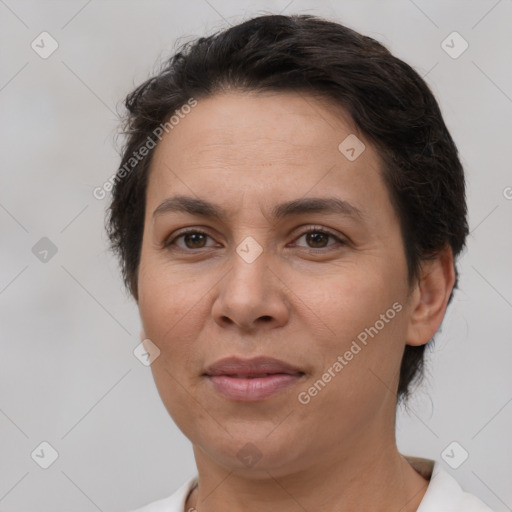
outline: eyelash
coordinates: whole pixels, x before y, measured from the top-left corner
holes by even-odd
[[[336,244],[327,245],[326,247],[319,248],[305,247],[301,247],[304,249],[308,249],[313,252],[330,250],[333,245],[345,246],[348,243],[333,233],[321,227],[311,227],[299,235],[295,240],[296,241],[306,235],[313,233],[320,233],[332,238],[336,241]],[[183,231],[173,238],[164,242],[164,247],[173,251],[173,246],[178,239],[190,234],[198,234],[205,235],[210,238],[213,239],[208,233],[195,229],[188,229],[190,230]],[[207,247],[203,247],[196,249],[185,248],[178,247],[178,250],[196,252],[202,249],[209,248]]]

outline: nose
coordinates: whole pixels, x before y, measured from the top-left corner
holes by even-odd
[[[278,277],[278,269],[273,267],[264,253],[254,261],[249,263],[235,253],[233,257],[232,269],[224,278],[220,284],[220,289],[212,307],[212,314],[217,324],[222,327],[235,326],[244,331],[253,331],[259,329],[270,329],[284,326],[289,318],[289,301],[287,301],[285,292],[286,287]]]

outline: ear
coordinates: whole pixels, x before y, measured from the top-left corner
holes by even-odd
[[[141,328],[140,337],[141,341],[145,340],[147,338],[143,328]]]
[[[455,272],[453,254],[450,246],[446,246],[434,258],[422,262],[420,276],[412,292],[409,306],[411,310],[406,340],[406,344],[417,346],[426,344],[436,333],[444,317],[450,295],[455,283]]]

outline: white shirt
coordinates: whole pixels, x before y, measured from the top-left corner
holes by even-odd
[[[492,512],[490,508],[473,495],[464,491],[452,476],[445,471],[438,462],[414,457],[405,457],[412,466],[425,478],[430,481],[425,494],[416,512]],[[130,512],[186,512],[185,507],[187,497],[197,482],[197,477],[192,477],[187,481],[169,497],[151,503]]]

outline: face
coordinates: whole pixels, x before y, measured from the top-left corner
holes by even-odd
[[[381,176],[379,155],[342,109],[320,99],[296,93],[254,93],[232,92],[203,99],[158,143],[150,169],[138,285],[138,304],[145,334],[161,351],[151,366],[158,391],[168,411],[200,455],[227,468],[243,470],[258,458],[257,468],[279,474],[304,468],[330,457],[347,457],[365,447],[376,445],[393,432],[397,384],[410,313],[406,262],[398,219]]]

